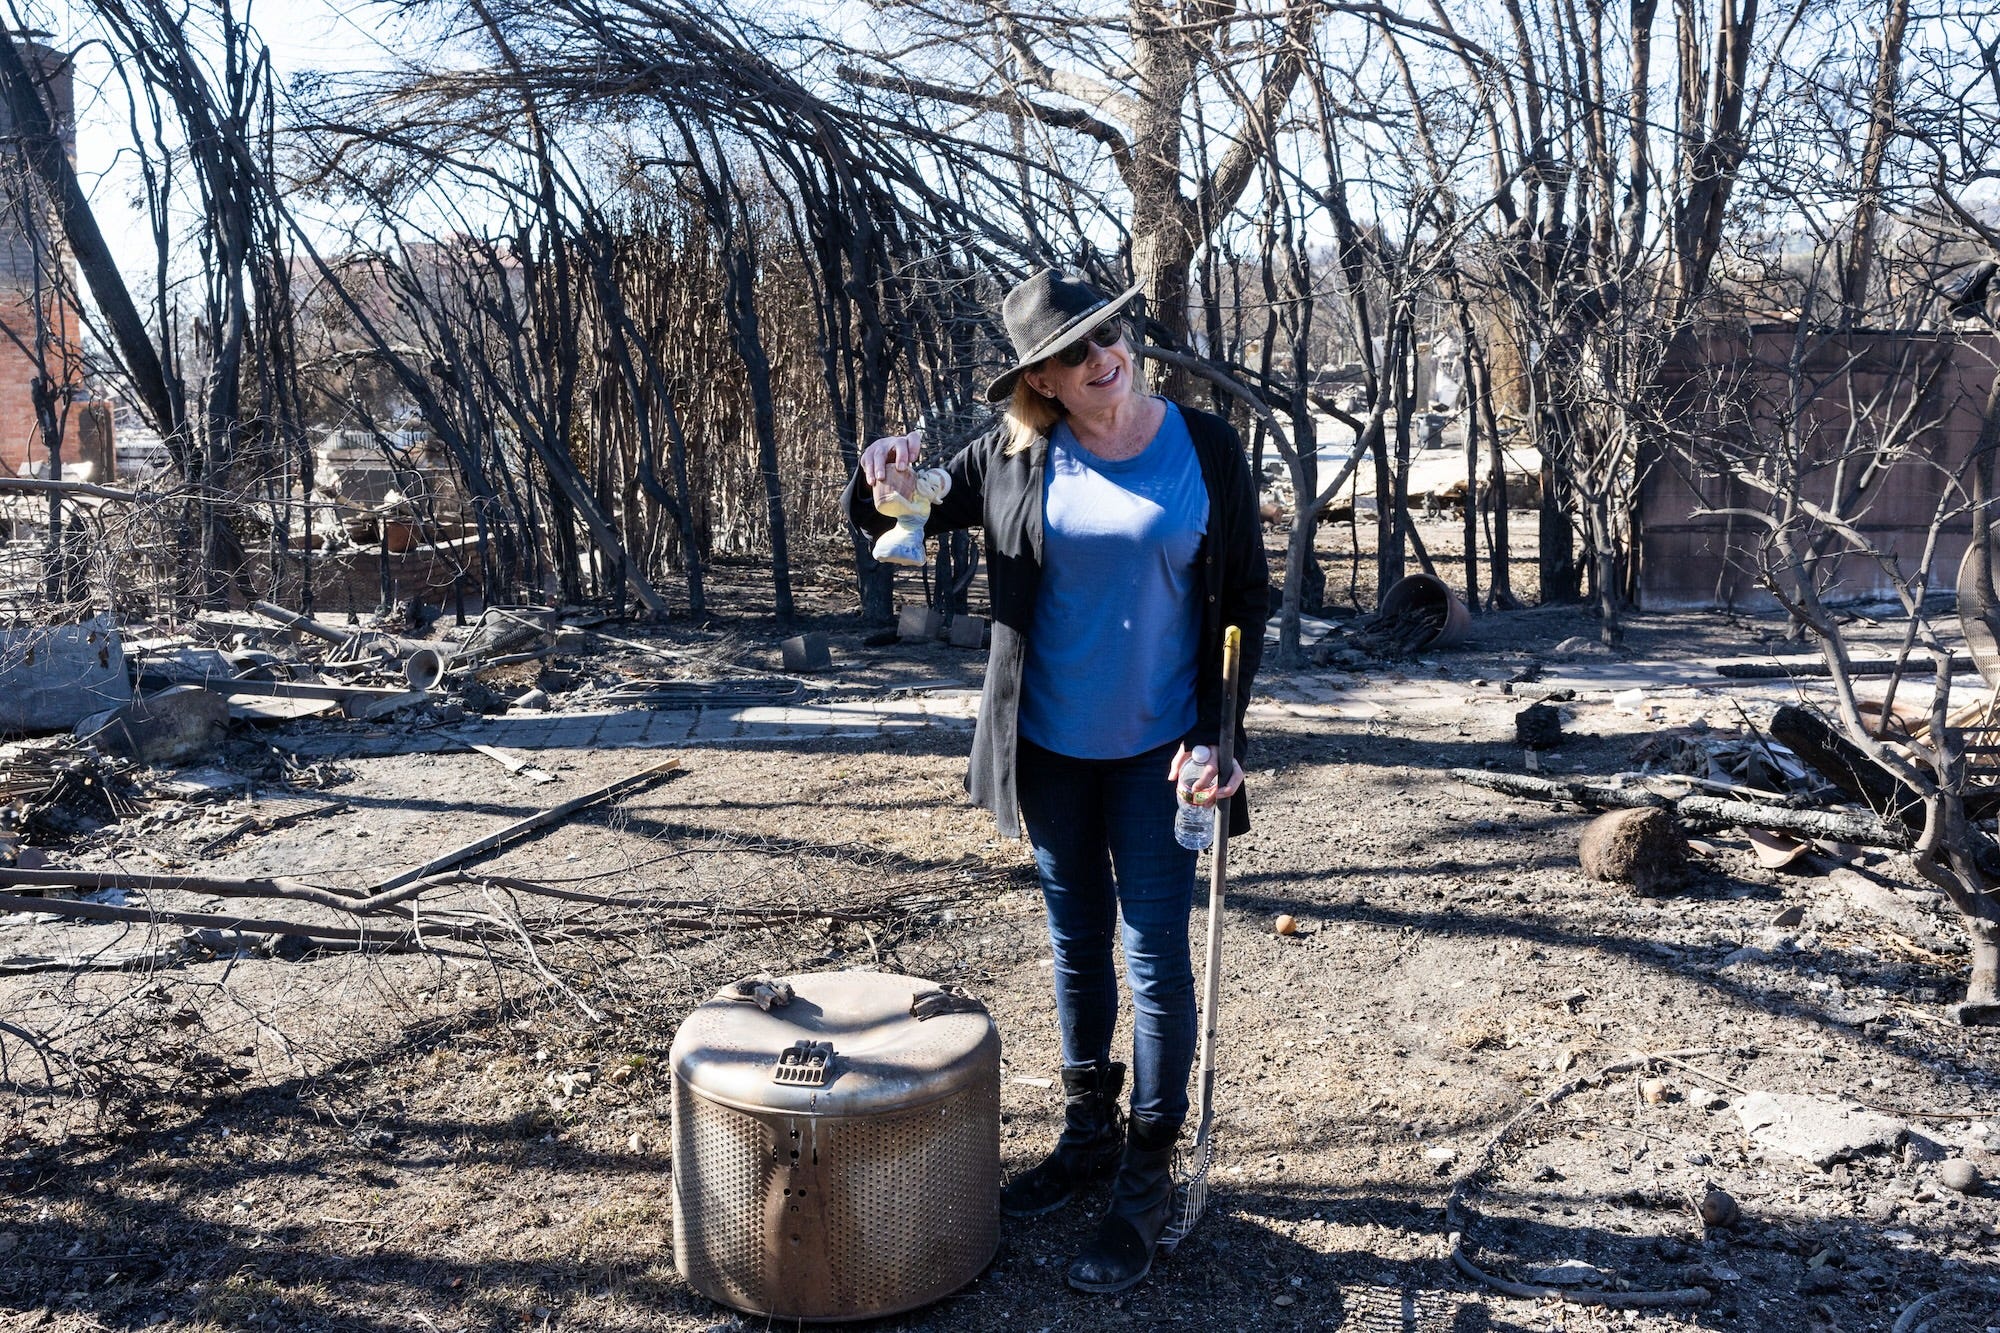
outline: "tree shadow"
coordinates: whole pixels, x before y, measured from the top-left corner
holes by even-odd
[[[1805,1021],[1852,1040],[1907,1057],[1927,1057],[1927,1049],[1892,1036],[1896,1029],[1857,1023],[1851,1013],[1807,1000],[1773,986],[1757,986],[1754,977],[1812,969],[1862,975],[1883,965],[1881,960],[1822,943],[1809,953],[1772,953],[1726,969],[1719,966],[1738,946],[1696,950],[1667,946],[1644,936],[1570,927],[1544,916],[1459,908],[1429,910],[1384,906],[1354,900],[1312,903],[1310,911],[1320,924],[1355,924],[1388,931],[1409,930],[1430,938],[1510,939],[1557,949],[1606,954],[1653,971],[1666,972],[1756,1013]],[[1247,889],[1231,892],[1228,911],[1259,926],[1279,912],[1298,912],[1299,900]],[[1280,884],[1295,877],[1271,877]]]

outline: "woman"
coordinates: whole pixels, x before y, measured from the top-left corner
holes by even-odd
[[[1008,1183],[1001,1205],[1012,1216],[1040,1215],[1068,1203],[1087,1182],[1115,1173],[1111,1205],[1093,1241],[1068,1269],[1071,1284],[1088,1292],[1121,1292],[1146,1276],[1172,1203],[1172,1148],[1186,1115],[1197,1022],[1188,935],[1197,856],[1174,841],[1175,785],[1195,745],[1216,746],[1221,723],[1220,646],[1226,625],[1242,627],[1241,700],[1261,658],[1268,583],[1253,485],[1239,436],[1220,418],[1145,393],[1123,308],[1138,289],[1110,298],[1076,276],[1043,270],[1007,293],[1002,316],[1018,362],[989,387],[988,401],[1007,404],[1002,425],[949,460],[950,490],[933,506],[925,532],[984,526],[994,627],[967,784],[972,800],[991,809],[1003,834],[1018,837],[1017,806],[1033,846],[1048,913],[1062,1051],[1066,1125],[1049,1158]],[[872,488],[893,470],[914,467],[921,441],[910,435],[872,442],[844,499],[856,524],[875,534],[891,525],[872,506]],[[1118,1107],[1126,1066],[1109,1058],[1119,1002],[1112,935],[1120,917],[1135,1019],[1129,1130]],[[1192,776],[1197,800],[1234,794],[1243,772],[1233,756],[1224,786],[1212,761]],[[1248,830],[1247,806],[1234,801],[1231,832]]]

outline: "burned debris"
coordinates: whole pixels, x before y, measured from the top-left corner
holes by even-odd
[[[794,696],[796,681],[779,693],[758,678],[661,680],[656,655],[627,652],[624,667],[564,668],[558,650],[576,651],[593,616],[564,616],[549,608],[491,609],[461,628],[380,617],[339,627],[260,601],[246,615],[212,612],[178,625],[114,624],[107,616],[72,629],[15,634],[0,661],[0,694],[22,705],[9,730],[50,732],[0,745],[0,923],[109,922],[156,941],[140,949],[102,941],[61,953],[0,951],[0,972],[166,969],[240,950],[295,959],[326,951],[377,954],[477,946],[488,955],[523,949],[533,958],[537,931],[510,906],[479,898],[498,883],[460,869],[519,840],[657,784],[679,769],[677,759],[645,765],[628,778],[561,800],[458,846],[412,854],[410,868],[369,881],[210,873],[201,864],[240,843],[305,823],[342,824],[357,839],[371,830],[337,789],[350,777],[337,762],[351,730],[393,724],[418,749],[452,748],[488,754],[531,785],[558,780],[521,757],[450,731],[551,689],[570,700],[659,703]],[[506,899],[632,910],[653,900],[505,878]]]

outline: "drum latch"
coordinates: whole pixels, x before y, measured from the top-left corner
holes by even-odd
[[[779,1084],[818,1087],[826,1084],[834,1050],[832,1042],[801,1039],[783,1050],[773,1071],[773,1081]]]

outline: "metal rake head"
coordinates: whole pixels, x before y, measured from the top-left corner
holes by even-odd
[[[1205,1210],[1209,1192],[1209,1176],[1215,1160],[1214,1140],[1203,1135],[1177,1160],[1175,1196],[1172,1213],[1157,1243],[1161,1250],[1170,1253],[1191,1233]]]

